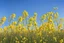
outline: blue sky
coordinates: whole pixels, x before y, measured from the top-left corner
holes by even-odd
[[[53,7],[58,7],[57,13],[58,11],[60,16],[60,17],[64,17],[64,7],[63,3],[64,5],[64,0],[0,0],[0,18],[4,16],[8,17],[7,18],[13,13],[15,13],[17,16],[18,19],[18,16],[21,16],[23,11],[25,10],[28,11],[29,15],[32,16],[33,16],[34,12],[37,12],[38,13],[38,17],[39,19],[41,15],[47,13],[45,12],[53,11]],[[7,20],[6,22],[3,26],[7,25],[8,24]],[[40,23],[39,21],[38,23]]]

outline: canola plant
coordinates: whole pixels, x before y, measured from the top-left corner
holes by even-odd
[[[29,17],[29,15],[27,11],[25,9],[22,14],[22,16],[18,17],[17,21],[14,21],[15,17],[16,19],[16,14],[14,13],[11,15],[10,16],[8,20],[9,24],[8,26],[4,26],[3,28],[1,27],[5,22],[7,18],[5,17],[7,16],[2,17],[0,20],[0,43],[64,43],[64,29],[63,31],[64,27],[63,28],[64,25],[64,19],[63,18],[59,18],[59,16],[58,12],[54,12],[50,11],[52,12],[47,12],[47,13],[42,15],[40,19],[41,20],[38,20],[39,21],[41,21],[41,23],[39,27],[37,21],[37,14],[36,11],[32,17]]]

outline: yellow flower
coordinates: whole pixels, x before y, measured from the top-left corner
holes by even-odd
[[[16,25],[18,23],[15,21],[11,23],[14,25]]]
[[[57,42],[57,38],[55,37],[52,38],[56,41],[54,42]]]
[[[6,37],[4,37],[3,40],[6,40]]]
[[[57,11],[54,15],[55,20],[57,17],[58,19],[58,13]]]
[[[22,38],[22,36],[19,37]]]
[[[21,40],[26,40],[28,38],[25,37]]]
[[[21,39],[21,43],[23,42]]]
[[[21,43],[18,41],[16,41],[16,43]]]
[[[51,15],[55,14],[53,13],[55,12],[51,12]]]
[[[36,21],[36,16],[34,16],[33,19],[33,21]]]
[[[39,41],[42,42],[42,39]]]
[[[35,18],[37,15],[36,11],[34,14]]]
[[[28,12],[25,10],[24,9],[23,16],[23,17],[27,17],[28,16]]]
[[[3,22],[5,22],[6,21],[6,17],[5,16],[0,20]]]
[[[11,16],[12,20],[13,19],[17,16],[16,15],[14,12]]]
[[[18,27],[22,27],[22,24],[18,24]]]
[[[16,40],[18,40],[18,37],[15,37]]]
[[[0,28],[0,32],[4,29]]]
[[[48,16],[48,22],[53,22],[51,15],[49,18]]]
[[[34,19],[32,16],[29,20],[29,21],[33,21]]]
[[[34,42],[35,43],[37,43],[35,39]]]
[[[37,24],[36,20],[35,22],[34,20],[34,26],[38,25]]]
[[[52,16],[49,16],[50,19],[52,19]]]
[[[62,28],[62,24],[59,24],[58,27],[58,29]]]
[[[10,27],[11,29],[15,29],[15,25],[12,25],[11,23]]]
[[[63,43],[63,39],[62,40],[61,38],[60,43]]]
[[[4,31],[7,31],[8,28],[6,27],[4,27]]]
[[[22,22],[23,18],[21,17],[19,17],[18,20],[20,22]]]
[[[48,12],[49,15],[47,16],[52,16],[53,14],[53,12]]]
[[[46,15],[45,14],[40,18],[44,20],[46,19]]]
[[[29,22],[28,27],[31,27],[32,25],[32,23],[30,23]]]

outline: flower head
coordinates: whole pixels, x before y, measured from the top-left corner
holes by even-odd
[[[11,16],[12,20],[13,19],[17,16],[16,15],[14,12]]]
[[[0,20],[3,22],[5,22],[6,21],[6,17],[5,16]]]

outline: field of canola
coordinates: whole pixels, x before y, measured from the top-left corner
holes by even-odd
[[[42,22],[41,23],[39,27],[37,22],[37,17],[38,13],[37,15],[36,11],[32,17],[29,17],[29,15],[27,11],[25,9],[22,14],[23,15],[18,17],[17,21],[14,21],[15,17],[16,19],[16,15],[14,12],[11,16],[10,14],[9,21],[8,19],[9,25],[8,26],[4,26],[3,29],[1,26],[5,23],[7,18],[5,17],[7,16],[5,16],[1,18],[0,17],[0,43],[64,43],[64,29],[63,31],[64,27],[64,18],[59,18],[59,16],[58,12],[51,12],[53,11],[49,12],[48,12],[44,14],[40,17],[40,21],[39,19],[38,21]]]

